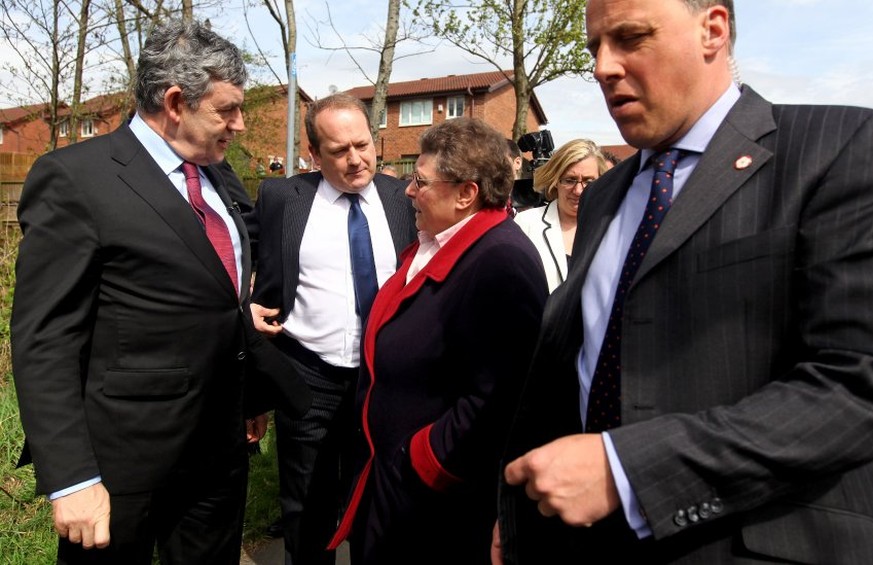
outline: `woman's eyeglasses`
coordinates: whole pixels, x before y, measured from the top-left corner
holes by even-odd
[[[440,182],[453,183],[457,183],[462,182],[457,180],[435,179],[428,179],[420,177],[417,172],[412,172],[412,180],[417,190],[421,190],[423,187],[426,187],[432,183]]]
[[[595,179],[591,178],[585,179],[563,178],[558,181],[559,185],[564,188],[571,189],[575,188],[577,184],[581,184],[583,190],[587,188]]]

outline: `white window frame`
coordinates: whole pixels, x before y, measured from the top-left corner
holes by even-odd
[[[0,145],[4,144],[3,143],[4,126],[2,125],[0,125]]]
[[[96,129],[94,125],[94,121],[91,119],[83,119],[80,124],[80,133],[83,138],[89,137],[93,137],[96,133]]]
[[[399,127],[430,125],[433,123],[433,99],[417,99],[400,102]],[[420,108],[417,119],[415,110],[417,104]]]
[[[59,137],[63,138],[68,137],[69,133],[69,120],[65,119],[59,123],[58,132]]]
[[[464,116],[465,106],[465,96],[461,95],[459,96],[453,96],[447,97],[446,104],[446,119],[452,119]],[[460,106],[460,112],[458,112],[458,106]]]

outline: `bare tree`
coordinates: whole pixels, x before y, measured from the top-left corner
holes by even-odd
[[[512,80],[516,97],[516,113],[512,137],[516,139],[525,131],[530,100],[535,87],[565,76],[586,76],[593,70],[591,58],[585,49],[587,41],[583,26],[587,0],[482,0],[473,3],[463,0],[419,0],[413,11],[419,21],[436,35],[474,56],[488,62],[503,72],[509,60],[512,65],[512,73],[506,77]]]
[[[71,79],[75,70],[78,33],[76,17],[67,7],[55,1],[47,2],[40,0],[0,0],[0,33],[9,49],[18,57],[17,66],[7,62],[5,68],[12,76],[21,93],[22,103],[32,100],[47,100],[48,121],[50,129],[49,149],[55,148],[57,144],[59,121],[59,112],[66,94],[62,89],[65,82]]]
[[[404,58],[416,56],[434,51],[435,47],[425,44],[430,34],[401,18],[401,0],[388,0],[388,9],[384,34],[381,38],[371,37],[360,33],[361,44],[350,44],[346,38],[348,34],[338,29],[333,20],[329,4],[325,4],[326,21],[312,23],[308,26],[311,36],[310,43],[317,48],[334,52],[342,52],[350,59],[366,80],[374,86],[374,95],[370,109],[371,131],[374,139],[378,139],[381,116],[385,109],[389,85],[394,62]],[[379,65],[375,79],[366,68],[366,64],[362,61],[361,54],[379,54]],[[321,25],[326,25],[331,30],[338,45],[330,45],[322,39],[320,32]],[[401,55],[397,55],[396,47],[403,42],[416,44],[419,46],[415,51]]]

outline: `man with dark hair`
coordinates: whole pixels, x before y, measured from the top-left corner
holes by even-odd
[[[238,563],[248,474],[246,440],[254,442],[264,433],[266,418],[252,416],[268,408],[243,406],[244,386],[273,373],[286,399],[285,410],[302,414],[308,406],[308,389],[294,375],[289,363],[253,329],[247,306],[250,272],[248,237],[227,181],[235,176],[223,159],[228,145],[244,128],[241,106],[247,73],[239,49],[198,23],[176,21],[155,28],[140,52],[136,81],[137,114],[117,131],[43,155],[27,176],[18,212],[23,234],[17,267],[17,289],[12,314],[13,365],[22,418],[39,488],[50,496],[59,537],[58,563],[151,564],[156,543],[162,563]],[[247,198],[234,177],[234,198]],[[255,387],[246,388],[245,399],[252,402]]]
[[[403,192],[408,183],[375,172],[376,153],[365,105],[347,94],[336,94],[311,103],[305,121],[310,153],[319,171],[282,179],[263,180],[249,229],[258,232],[258,265],[252,309],[256,327],[274,338],[273,342],[286,354],[314,392],[314,406],[304,418],[296,418],[280,409],[275,412],[280,478],[280,498],[287,564],[334,563],[334,552],[324,551],[336,527],[340,502],[346,494],[338,473],[349,470],[339,461],[355,429],[351,421],[359,362],[359,344],[362,327],[377,289],[397,269],[399,253],[416,237],[414,210]]]
[[[587,9],[588,48],[596,60],[595,73],[610,112],[626,142],[640,149],[582,194],[571,272],[547,304],[537,351],[511,437],[501,501],[500,532],[505,563],[519,563],[873,563],[873,292],[873,110],[847,107],[772,105],[747,86],[738,86],[731,54],[734,34],[733,2],[726,0],[588,0]]]

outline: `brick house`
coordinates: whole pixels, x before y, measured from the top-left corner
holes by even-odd
[[[512,134],[512,127],[515,117],[515,94],[511,80],[512,71],[493,71],[464,75],[453,75],[409,81],[390,83],[379,136],[376,142],[376,150],[380,161],[414,160],[418,156],[420,135],[430,126],[460,116],[469,116],[481,119],[509,138]],[[537,97],[533,95],[530,101],[530,109],[527,116],[526,131],[536,131],[548,121]],[[373,100],[375,88],[371,86],[361,86],[345,91],[368,104]]]

